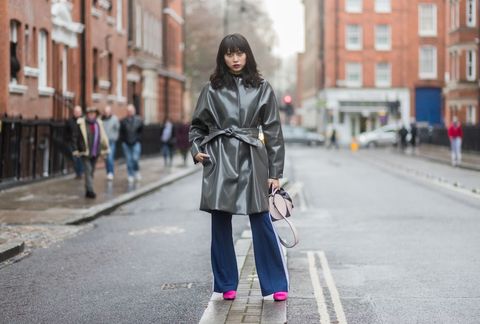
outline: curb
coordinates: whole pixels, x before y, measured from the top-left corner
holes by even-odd
[[[196,166],[194,166],[180,172],[173,174],[167,176],[161,180],[149,184],[131,192],[119,196],[109,201],[90,208],[85,213],[66,223],[66,225],[76,225],[89,222],[103,215],[110,213],[119,207],[136,199],[137,199],[174,182],[202,170],[203,169]]]
[[[0,263],[9,259],[23,252],[25,247],[24,241],[20,241],[16,240],[14,241],[9,241],[0,245]]]
[[[444,159],[435,157],[428,155],[424,155],[426,154],[419,153],[417,156],[424,159],[440,163],[442,164],[451,165],[451,161]],[[461,164],[456,167],[458,167],[462,169],[465,169],[473,171],[480,171],[480,166],[477,166],[469,164],[461,163]]]

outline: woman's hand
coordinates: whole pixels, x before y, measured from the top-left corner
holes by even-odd
[[[202,163],[209,159],[211,157],[207,154],[203,153],[197,153],[194,158],[195,158],[196,161]]]
[[[279,179],[268,179],[268,187],[273,189],[281,188],[280,187],[280,183]]]

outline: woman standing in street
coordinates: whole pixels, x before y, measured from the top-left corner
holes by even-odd
[[[271,85],[260,76],[252,51],[247,41],[241,34],[228,35],[221,41],[216,60],[216,68],[208,83],[201,92],[192,120],[189,137],[192,144],[191,152],[195,162],[200,162],[204,166],[200,209],[211,213],[212,223],[211,260],[214,279],[214,292],[223,293],[223,299],[235,299],[238,282],[238,272],[232,234],[232,214],[249,215],[253,239],[255,261],[263,297],[272,294],[276,301],[286,300],[288,295],[288,275],[279,241],[268,212],[268,187],[279,187],[279,179],[283,176],[284,158],[285,151],[277,102]],[[260,126],[264,136],[264,144],[259,138]]]

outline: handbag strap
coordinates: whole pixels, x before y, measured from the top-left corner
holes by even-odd
[[[293,224],[288,218],[283,215],[282,216],[285,221],[286,221],[290,228],[293,235],[293,243],[289,244],[286,240],[282,239],[277,233],[277,235],[281,244],[287,248],[291,248],[295,246],[299,243],[298,234],[296,227]]]

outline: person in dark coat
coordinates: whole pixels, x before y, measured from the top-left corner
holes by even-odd
[[[72,154],[74,150],[74,146],[73,140],[76,135],[75,133],[79,131],[78,128],[77,121],[82,115],[82,110],[81,106],[75,106],[73,110],[73,116],[67,120],[65,128],[65,140],[67,148],[68,153],[71,157],[73,162],[74,170],[76,175],[75,179],[81,179],[84,172],[84,170],[81,158]]]
[[[410,142],[412,146],[413,149],[415,150],[417,142],[418,129],[415,122],[413,120],[410,126],[410,131],[411,137]]]
[[[127,116],[120,122],[120,139],[122,143],[122,147],[127,166],[128,182],[132,182],[136,180],[140,180],[141,178],[139,170],[139,161],[141,153],[141,136],[143,129],[143,121],[136,113],[135,107],[131,104],[127,105]]]
[[[189,135],[190,123],[187,122],[186,118],[183,119],[186,119],[181,122],[176,124],[175,131],[175,137],[176,139],[175,144],[177,149],[180,153],[183,159],[183,165],[186,166],[187,162],[187,156],[189,149],[190,151]]]
[[[286,300],[288,293],[288,275],[279,244],[277,235],[268,212],[268,193],[269,187],[279,188],[279,180],[283,175],[285,150],[277,101],[273,90],[269,83],[260,76],[252,51],[246,39],[240,34],[230,34],[221,41],[216,60],[216,68],[208,83],[201,92],[192,119],[189,138],[192,144],[191,152],[195,162],[203,164],[203,177],[200,209],[210,213],[212,217],[212,238],[211,253],[215,292],[223,293],[224,299],[235,299],[238,282],[238,273],[232,235],[232,214],[249,215],[253,238],[255,261],[263,296],[274,294],[274,300]],[[263,134],[264,142],[259,139],[260,127]]]
[[[403,124],[399,131],[400,141],[400,147],[402,151],[406,151],[405,150],[407,146],[407,141],[408,131],[404,125]]]

